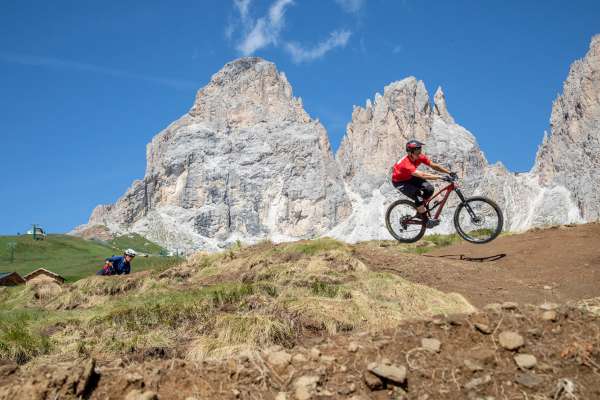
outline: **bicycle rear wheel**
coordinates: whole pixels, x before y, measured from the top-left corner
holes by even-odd
[[[386,211],[385,220],[386,226],[390,234],[398,241],[404,243],[410,243],[418,241],[424,235],[426,228],[425,224],[417,216],[417,211],[414,203],[408,200],[397,200],[390,205]]]
[[[489,242],[497,237],[502,230],[503,224],[503,215],[496,203],[489,199],[484,197],[472,197],[467,199],[458,206],[454,215],[454,223],[457,233],[465,240],[472,243],[481,244]]]

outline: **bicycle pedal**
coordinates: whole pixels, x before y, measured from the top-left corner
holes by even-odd
[[[440,220],[438,219],[430,219],[426,221],[426,227],[430,229],[440,224]]]

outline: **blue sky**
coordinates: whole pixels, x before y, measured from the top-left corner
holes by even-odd
[[[49,1],[3,0],[0,4],[0,118],[2,186],[0,190],[0,235],[22,232],[32,223],[41,224],[53,232],[64,232],[85,221],[96,204],[113,203],[145,170],[145,146],[154,135],[191,108],[195,93],[227,62],[247,54],[265,57],[283,70],[311,116],[320,119],[328,130],[333,147],[337,149],[354,105],[362,105],[390,82],[412,75],[424,81],[432,97],[438,84],[445,90],[449,110],[457,122],[473,132],[490,162],[501,160],[513,171],[529,171],[549,119],[552,102],[560,92],[570,64],[585,55],[592,35],[600,32],[600,1],[444,1],[386,0],[150,1]]]

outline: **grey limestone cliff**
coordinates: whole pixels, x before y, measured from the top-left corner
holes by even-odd
[[[291,87],[283,73],[278,72],[273,64],[258,58],[243,58],[224,66],[198,94],[191,110],[156,136],[147,147],[147,168],[143,180],[135,181],[130,189],[114,205],[100,206],[95,209],[87,226],[104,225],[114,232],[134,231],[171,248],[215,250],[237,240],[248,243],[264,239],[281,240],[314,237],[325,233],[350,213],[350,204],[339,177],[340,173],[332,155],[327,133],[321,124],[307,115],[299,99],[293,97]]]
[[[388,182],[389,168],[403,155],[406,141],[414,137],[426,143],[426,153],[435,161],[459,173],[465,195],[485,195],[496,201],[505,213],[505,229],[515,231],[543,225],[597,220],[600,216],[600,58],[600,36],[595,36],[586,56],[572,65],[561,96],[554,101],[549,135],[545,135],[532,170],[526,173],[511,173],[500,163],[490,165],[473,135],[451,117],[444,92],[439,87],[431,100],[423,82],[411,77],[390,84],[362,107],[355,106],[344,138],[334,159],[325,128],[304,111],[301,100],[293,97],[291,87],[285,76],[271,63],[258,58],[243,58],[225,65],[198,94],[190,111],[157,135],[147,147],[147,168],[144,178],[135,182],[115,204],[98,206],[93,212],[88,223],[75,229],[74,233],[81,234],[98,225],[106,226],[113,233],[137,232],[167,247],[210,250],[222,248],[237,240],[250,243],[265,239],[280,241],[329,235],[348,241],[392,238],[385,229],[383,218],[387,204],[401,196]],[[443,216],[443,222],[434,232],[453,232],[451,212],[458,199],[453,196]]]

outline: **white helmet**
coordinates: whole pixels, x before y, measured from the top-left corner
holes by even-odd
[[[136,256],[136,252],[132,249],[129,249],[125,250],[124,254],[127,256],[135,257]]]

